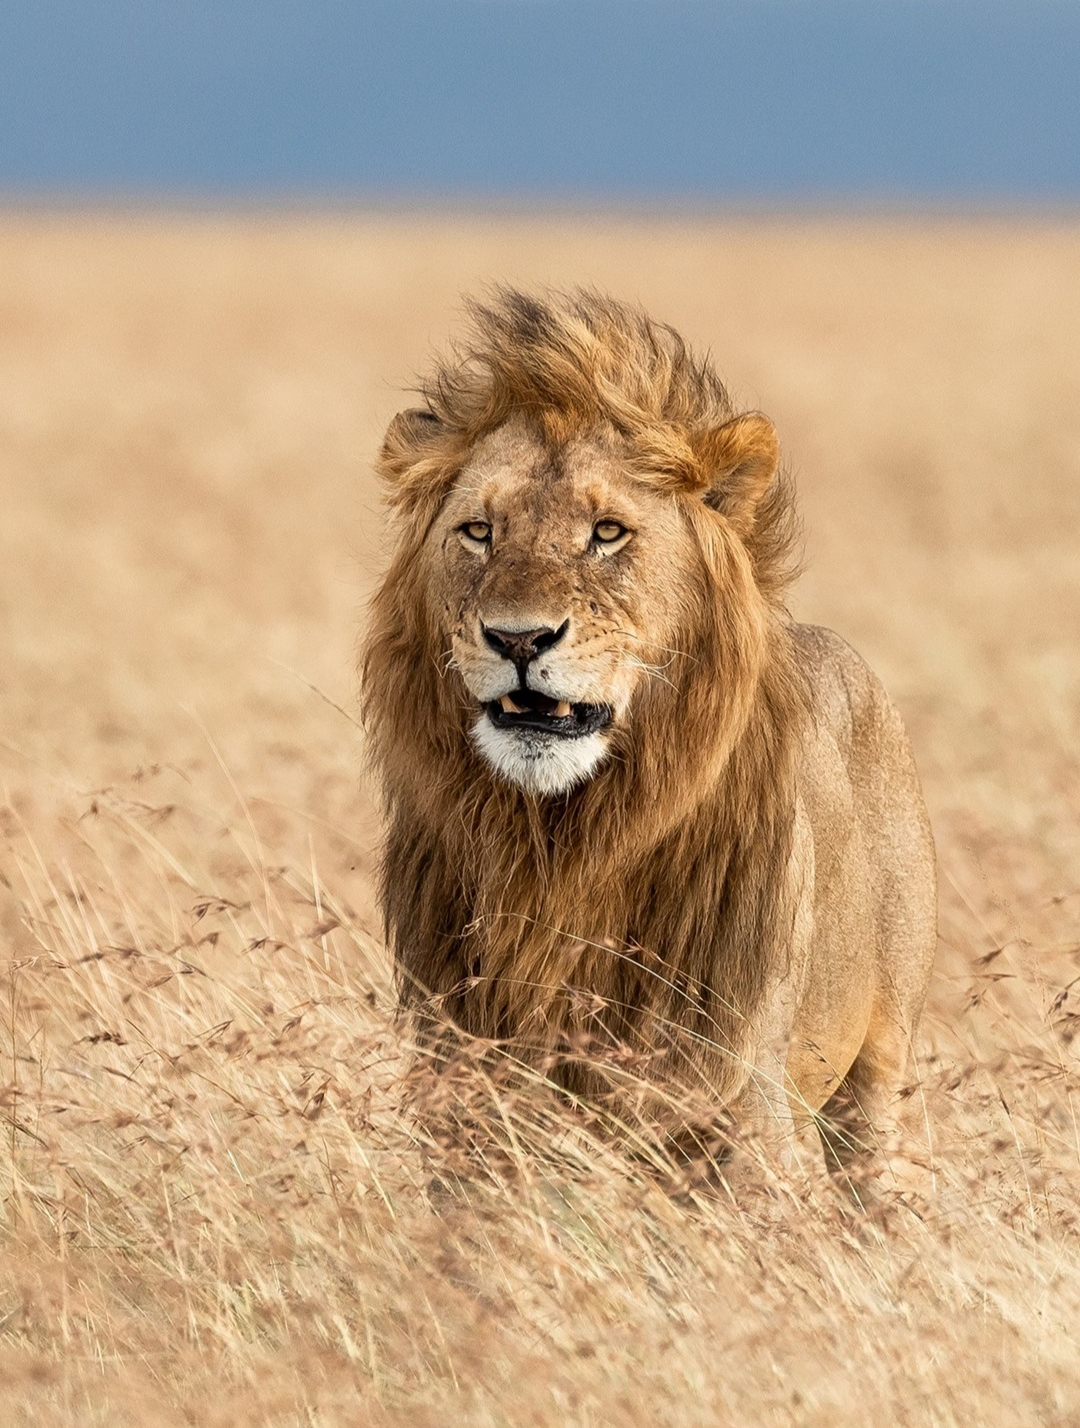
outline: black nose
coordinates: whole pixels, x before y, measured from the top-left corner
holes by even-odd
[[[558,629],[545,628],[523,631],[510,631],[491,628],[481,624],[482,633],[487,644],[501,656],[515,663],[523,677],[524,665],[557,644],[566,633],[569,623],[566,619]]]

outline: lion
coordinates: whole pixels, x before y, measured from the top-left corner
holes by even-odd
[[[834,1171],[875,1163],[908,1071],[936,942],[935,864],[931,832],[908,739],[895,708],[863,660],[832,631],[795,622],[784,607],[799,532],[775,426],[760,412],[737,413],[711,365],[645,312],[590,291],[534,296],[502,288],[471,306],[472,332],[419,389],[424,403],[391,421],[377,464],[398,522],[396,550],[374,597],[362,658],[362,705],[388,814],[380,895],[404,1007],[424,1027],[482,1039],[588,1101],[662,1110],[692,1100],[729,1148],[753,1141],[786,1164],[795,1131],[813,1122]],[[664,1134],[704,1143],[684,1113]]]

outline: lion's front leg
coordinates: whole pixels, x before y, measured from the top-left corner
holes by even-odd
[[[768,1195],[799,1166],[796,1151],[797,1121],[788,1092],[785,1066],[786,1024],[785,1007],[781,1004],[771,1008],[770,1023],[758,1043],[745,1058],[733,1095],[730,1091],[721,1106],[703,1114],[688,1114],[668,1137],[668,1147],[678,1169],[678,1179],[690,1186],[719,1185],[741,1203],[755,1199],[763,1192]]]
[[[797,802],[792,849],[786,885],[786,906],[790,909],[791,941],[786,975],[774,981],[765,998],[746,1050],[746,1080],[725,1108],[730,1147],[723,1175],[732,1189],[767,1186],[779,1177],[788,1178],[798,1167],[797,1132],[810,1117],[797,1114],[800,1099],[788,1074],[788,1059],[793,1029],[806,979],[813,933],[814,848],[804,805]]]
[[[772,1191],[779,1180],[787,1180],[797,1168],[795,1120],[785,1085],[784,1061],[783,1056],[771,1051],[758,1057],[751,1068],[745,1085],[725,1111],[727,1152],[720,1168],[722,1179],[738,1202]]]
[[[773,1189],[799,1169],[797,1136],[805,1121],[796,1113],[800,1101],[788,1075],[788,1056],[812,928],[805,851],[800,848],[793,857],[791,887],[795,902],[791,963],[788,978],[774,983],[762,1007],[745,1057],[746,1079],[724,1109],[728,1147],[721,1175],[737,1199]]]

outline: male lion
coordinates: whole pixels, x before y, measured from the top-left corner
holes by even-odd
[[[931,836],[908,740],[885,691],[859,657],[833,632],[793,622],[783,605],[796,524],[773,425],[759,413],[735,415],[719,378],[671,329],[591,291],[540,299],[500,289],[488,305],[472,305],[473,338],[423,386],[424,407],[395,417],[378,462],[400,522],[396,555],[376,595],[363,658],[363,703],[390,816],[381,894],[404,1003],[429,1030],[436,1022],[497,1043],[591,1101],[643,1106],[641,1084],[655,1088],[654,1119],[686,1092],[737,1142],[747,1131],[782,1153],[794,1124],[815,1120],[834,1170],[870,1157],[906,1073],[935,945],[935,876]]]

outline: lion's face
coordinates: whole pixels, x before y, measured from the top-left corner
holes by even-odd
[[[695,587],[695,547],[676,500],[652,491],[626,474],[627,458],[615,438],[595,434],[552,451],[514,422],[480,441],[443,506],[429,537],[435,559],[432,590],[449,638],[449,654],[475,707],[472,738],[497,775],[536,795],[559,795],[595,774],[650,681],[665,682],[664,668],[672,663],[681,610]]]

